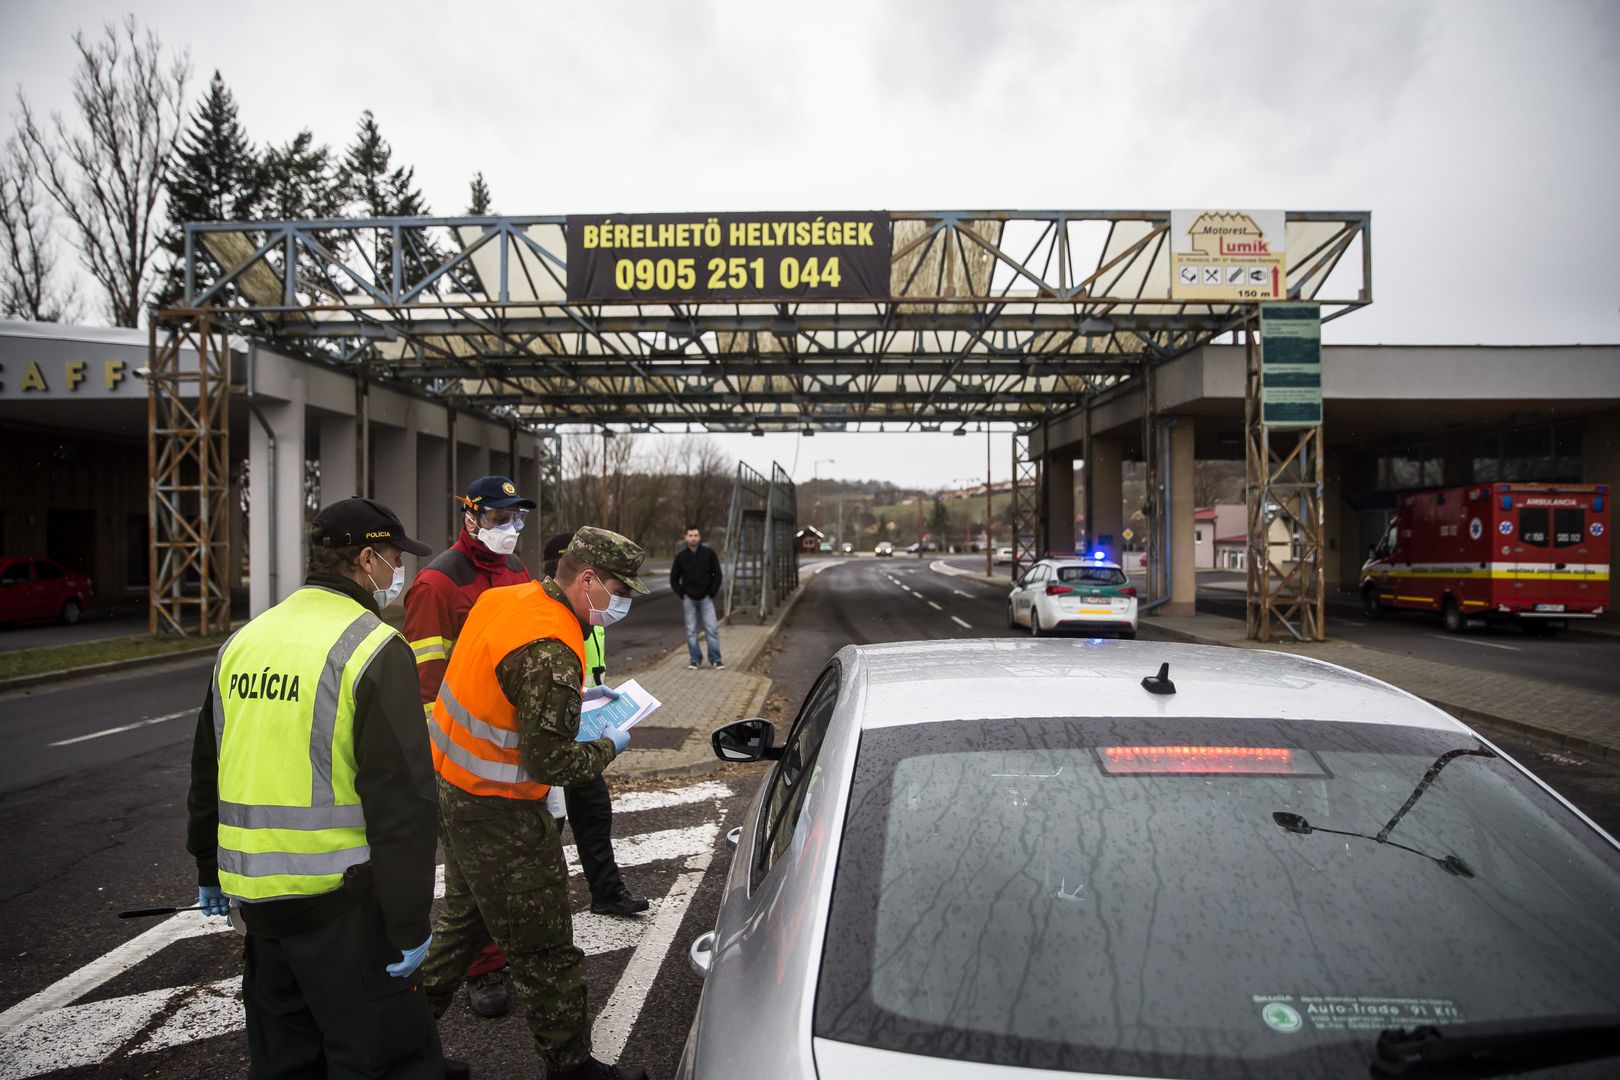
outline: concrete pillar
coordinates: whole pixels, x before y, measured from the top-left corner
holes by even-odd
[[[1042,477],[1045,488],[1044,508],[1045,512],[1042,552],[1075,552],[1074,507],[1074,459],[1070,451],[1061,450],[1047,453],[1042,462]]]
[[[540,458],[533,439],[523,435],[520,439],[520,457],[517,473],[512,479],[523,496],[541,504]],[[541,561],[542,547],[547,536],[542,514],[537,509],[530,512],[528,526],[520,536],[518,553],[535,576],[542,573]]]
[[[1168,526],[1167,532],[1170,552],[1169,600],[1162,610],[1166,615],[1193,615],[1195,611],[1196,588],[1195,543],[1194,531],[1196,506],[1194,437],[1196,424],[1190,416],[1173,418],[1168,431],[1168,460],[1163,463],[1169,487]]]
[[[395,427],[373,422],[370,433],[373,465],[372,485],[375,499],[392,510],[399,518],[408,535],[419,538],[417,506],[417,434],[414,429]],[[418,568],[418,560],[406,554],[405,571],[408,582]],[[402,610],[402,602],[398,598],[384,615],[398,615]]]
[[[318,501],[323,505],[359,495],[358,481],[356,473],[357,431],[353,417],[324,415],[317,420],[321,484]]]
[[[280,403],[264,402],[258,407],[270,429],[269,433],[256,418],[249,418],[250,488],[249,550],[253,566],[250,585],[250,614],[256,617],[302,585],[307,544],[304,523],[303,490],[305,441],[305,407],[302,382],[289,381],[289,400]]]
[[[1613,411],[1589,416],[1583,421],[1581,449],[1582,461],[1581,480],[1586,483],[1620,485],[1620,417]]]
[[[1357,587],[1361,561],[1353,544],[1346,544],[1343,496],[1342,461],[1338,455],[1329,455],[1324,462],[1324,483],[1322,497],[1324,548],[1323,554],[1324,582],[1330,598],[1334,588],[1348,588],[1353,592]]]
[[[1106,549],[1112,559],[1119,560],[1123,558],[1124,542],[1122,534],[1124,528],[1121,448],[1117,438],[1094,436],[1092,440],[1092,460],[1087,462],[1084,471],[1087,484],[1091,486],[1091,511],[1095,520],[1089,523],[1089,547]]]
[[[464,494],[468,486],[475,480],[491,473],[489,449],[481,444],[470,444],[464,440],[458,444],[456,492]],[[458,427],[470,426],[462,422]]]
[[[419,530],[418,538],[435,548],[435,554],[454,542],[458,521],[453,520],[451,498],[453,494],[449,477],[448,440],[432,436],[422,435],[417,438],[417,463],[416,512]]]

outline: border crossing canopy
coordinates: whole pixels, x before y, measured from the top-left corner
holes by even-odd
[[[852,429],[875,423],[902,429],[969,422],[1032,423],[1247,322],[1259,298],[1318,302],[1327,321],[1372,301],[1369,212],[1223,211],[828,211],[792,213],[513,216],[192,224],[187,227],[185,306],[207,314],[215,331],[241,334],[378,378],[402,381],[430,396],[532,426],[584,424],[748,430]],[[1223,287],[1185,289],[1177,277],[1191,270]]]

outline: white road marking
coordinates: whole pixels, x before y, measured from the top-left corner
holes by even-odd
[[[715,822],[708,822],[700,825],[616,838],[613,845],[616,861],[620,867],[636,866],[691,856],[712,847],[719,827]],[[581,870],[575,845],[564,845],[564,856],[571,876],[579,874]],[[444,869],[442,864],[436,868],[435,898],[442,898],[444,894]]]
[[[81,1004],[74,1003],[176,941],[230,931],[228,921],[184,911],[166,919],[0,1014],[0,1078],[23,1078],[57,1070],[98,1064],[117,1054],[144,1054],[238,1031],[245,1025],[239,976],[204,985],[174,987]],[[596,1021],[596,1044],[615,1057],[622,1049],[713,855],[723,824],[719,821],[622,837],[614,845],[621,867],[684,859],[684,869],[667,895],[651,899],[649,914],[632,920],[603,916],[585,910],[573,913],[574,942],[587,956],[636,948],[622,978]],[[726,783],[707,781],[672,790],[626,794],[614,802],[617,810],[629,813],[726,798],[734,793]],[[579,873],[576,849],[570,844],[563,850],[571,873]],[[437,870],[435,896],[443,896],[443,867]]]
[[[933,609],[938,610],[943,610],[941,605],[929,599],[928,603]]]
[[[631,792],[613,797],[613,810],[617,813],[633,813],[684,805],[712,799],[717,800],[728,798],[734,794],[733,790],[726,782],[706,781],[685,787],[659,791]]]
[[[216,918],[211,923],[199,912],[182,912],[159,923],[0,1014],[0,1033],[8,1032],[42,1013],[62,1008],[135,966],[168,945],[181,940],[230,928],[227,920]]]
[[[960,626],[965,629],[972,629],[971,625],[966,622],[957,616],[951,615],[951,620]]]
[[[1454,635],[1439,633],[1428,633],[1428,636],[1443,640],[1454,641],[1475,645],[1509,651],[1521,651],[1520,647],[1486,641]]]
[[[712,857],[712,849],[688,859],[687,870],[677,879],[621,976],[619,982],[595,1019],[591,1035],[593,1052],[608,1060],[616,1060],[621,1053],[695,894],[705,875]]]
[[[962,590],[953,588],[952,592],[956,595],[973,600],[973,595]]]
[[[148,718],[93,733],[49,743],[48,747],[62,747],[148,726],[187,716],[196,717],[197,709],[191,709],[156,717]]]

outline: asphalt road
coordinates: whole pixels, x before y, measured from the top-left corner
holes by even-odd
[[[1352,598],[1335,598],[1328,603],[1328,634],[1339,640],[1459,666],[1549,681],[1595,692],[1620,695],[1620,639],[1567,633],[1550,638],[1531,638],[1515,626],[1475,624],[1460,636],[1445,633],[1437,616],[1421,612],[1387,612],[1379,620],[1368,620]],[[1242,586],[1242,575],[1200,574],[1197,602],[1199,612],[1243,620],[1246,602],[1241,592],[1229,591],[1232,585]]]
[[[0,1077],[34,1075],[81,1078],[209,1077],[245,1074],[245,1039],[200,987],[238,977],[239,941],[229,932],[182,937],[155,949],[125,944],[149,928],[113,918],[120,907],[191,901],[193,870],[183,848],[189,721],[182,717],[55,748],[48,743],[194,707],[207,664],[178,664],[76,686],[49,688],[0,700],[0,723],[16,758],[28,755],[33,766],[8,762],[0,784],[0,849],[8,872],[0,889],[0,949],[8,975],[0,989]],[[730,852],[724,840],[763,774],[759,766],[734,766],[710,778],[637,785],[617,781],[616,836],[626,878],[637,891],[659,900],[661,914],[634,920],[591,919],[581,881],[575,880],[576,937],[588,952],[587,968],[599,1045],[663,1078],[671,1075],[697,1002],[699,982],[688,972],[685,951],[692,939],[713,926]],[[759,666],[776,681],[770,706],[787,722],[822,665],[844,644],[920,638],[1003,636],[1005,589],[931,570],[931,560],[861,558],[838,561],[814,578]],[[1620,833],[1620,761],[1592,762],[1495,731],[1488,733],[1609,829]],[[479,1077],[541,1077],[522,1019],[480,1020],[458,1001],[441,1025],[449,1052],[474,1062]],[[611,632],[621,663],[680,644],[679,606],[667,595],[639,599],[631,618]],[[52,1054],[78,1055],[72,1068],[51,1070]],[[109,965],[106,955],[118,945],[134,955]],[[40,1015],[20,1023],[19,1005]]]

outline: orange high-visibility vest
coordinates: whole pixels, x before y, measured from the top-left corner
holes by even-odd
[[[533,781],[520,765],[517,712],[497,681],[496,667],[509,653],[539,639],[554,639],[568,645],[578,658],[580,685],[584,683],[585,653],[581,627],[572,610],[548,596],[539,582],[489,589],[477,599],[459,636],[433,707],[433,722],[429,724],[434,768],[446,781],[474,795],[534,800],[545,798],[549,786]]]

